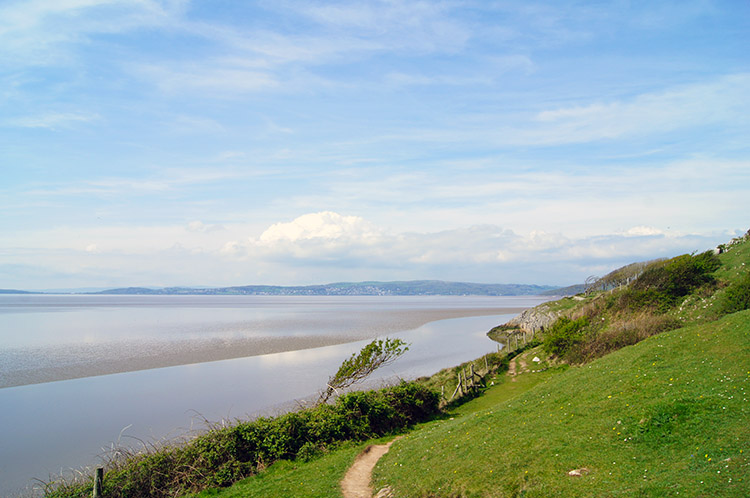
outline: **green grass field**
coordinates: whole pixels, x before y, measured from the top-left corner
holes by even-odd
[[[242,481],[229,488],[208,490],[196,495],[190,495],[191,498],[209,498],[213,497],[230,498],[260,497],[265,498],[316,498],[341,496],[339,488],[339,482],[356,457],[369,443],[350,443],[339,449],[310,462],[292,461],[281,460],[275,463],[263,472]]]
[[[508,381],[491,389],[486,396],[466,404],[455,418],[426,424],[397,442],[376,468],[375,487],[391,485],[399,497],[539,497],[664,496],[747,497],[750,489],[750,403],[750,310],[725,317],[718,322],[684,328],[661,334],[584,366],[571,368],[508,400],[502,393],[509,385]],[[569,470],[586,468],[590,472],[580,477],[568,477]]]

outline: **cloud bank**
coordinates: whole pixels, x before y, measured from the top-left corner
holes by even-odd
[[[480,225],[433,232],[392,232],[361,217],[325,211],[301,215],[293,220],[274,223],[258,234],[239,240],[225,240],[235,230],[194,221],[181,229],[176,227],[171,235],[181,240],[169,247],[154,247],[146,251],[141,248],[88,243],[76,248],[6,251],[6,255],[24,265],[0,265],[0,276],[7,285],[19,277],[19,267],[25,277],[43,275],[58,287],[72,286],[83,275],[93,278],[99,286],[153,285],[184,285],[303,284],[366,280],[435,279],[499,283],[532,283],[558,285],[581,283],[589,275],[606,273],[612,269],[635,261],[708,249],[739,234],[717,233],[710,236],[667,232],[651,226],[635,226],[619,233],[575,238],[561,234],[536,231],[522,234],[493,225]],[[49,269],[34,262],[41,258],[55,263]],[[139,270],[123,273],[111,268],[132,268],[137,265]]]

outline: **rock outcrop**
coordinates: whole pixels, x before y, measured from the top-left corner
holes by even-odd
[[[525,332],[535,333],[549,327],[560,315],[558,313],[551,310],[544,304],[528,309],[524,311],[519,315],[515,317],[505,324],[504,328],[517,328]]]

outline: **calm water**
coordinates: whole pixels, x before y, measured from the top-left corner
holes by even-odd
[[[495,350],[497,346],[485,336],[488,329],[511,318],[519,309],[537,304],[544,299],[533,297],[326,297],[188,296],[0,296],[0,387],[0,410],[0,496],[12,496],[36,478],[40,479],[99,462],[98,455],[115,443],[138,447],[139,442],[178,437],[204,427],[203,420],[217,421],[278,412],[314,395],[342,361],[376,336],[400,337],[412,344],[408,353],[373,379],[422,376]]]

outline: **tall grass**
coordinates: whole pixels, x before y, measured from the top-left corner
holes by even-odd
[[[587,362],[623,347],[635,344],[653,335],[680,327],[683,323],[673,313],[679,304],[692,297],[703,299],[729,284],[714,275],[722,266],[722,259],[710,251],[694,255],[683,255],[670,259],[655,261],[646,265],[638,277],[628,285],[602,292],[568,311],[567,316],[561,316],[544,334],[545,350],[571,363],[578,364]],[[729,287],[734,293],[724,301],[739,302],[736,308],[741,308],[750,290],[744,291],[744,287],[734,284]],[[723,307],[728,310],[731,305],[727,304]],[[716,318],[720,315],[717,309]]]

